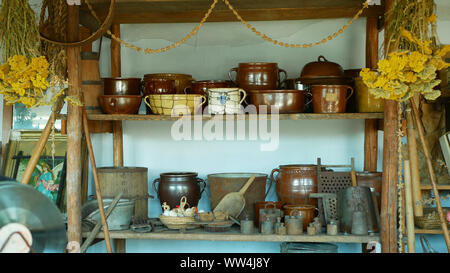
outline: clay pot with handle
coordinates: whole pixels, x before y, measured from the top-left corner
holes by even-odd
[[[298,205],[310,205],[317,206],[317,199],[308,197],[310,193],[317,193],[318,189],[317,170],[317,165],[310,165],[292,164],[290,165],[282,165],[277,168],[272,170],[270,177],[271,180],[276,183],[276,192],[279,200],[287,204]],[[275,178],[274,176],[275,172],[279,174]]]
[[[253,90],[271,90],[278,89],[281,83],[287,78],[287,74],[285,70],[279,68],[277,63],[254,62],[252,63],[239,63],[238,67],[232,68],[229,72],[229,76],[230,80],[238,86],[246,91]],[[236,78],[234,81],[232,76],[232,72],[236,72]],[[284,73],[284,79],[281,79],[280,73]]]
[[[160,178],[154,179],[153,185],[155,192],[157,192],[161,205],[165,202],[172,208],[174,208],[178,205],[181,198],[185,196],[190,207],[195,207],[197,206],[202,194],[206,187],[206,182],[202,179],[197,177],[198,174],[194,172],[172,172],[168,173],[161,173]],[[156,187],[156,183],[159,183],[158,188]]]
[[[313,101],[313,105],[314,113],[346,113],[346,105],[348,100],[353,94],[353,87],[346,85],[312,85],[311,90]]]

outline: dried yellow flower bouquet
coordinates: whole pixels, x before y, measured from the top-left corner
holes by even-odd
[[[369,92],[377,98],[389,99],[393,100],[402,101],[406,100],[412,97],[414,93],[421,93],[426,99],[433,100],[439,97],[441,93],[439,90],[433,89],[442,82],[436,78],[436,72],[450,66],[450,64],[445,62],[442,57],[446,55],[450,50],[450,45],[433,51],[431,47],[431,41],[422,41],[416,38],[409,32],[401,28],[401,35],[410,42],[418,45],[421,51],[398,51],[390,53],[387,58],[379,61],[377,71],[372,71],[367,68],[363,69],[360,74],[364,82],[369,87]]]
[[[63,89],[56,93],[47,91],[50,85],[48,81],[49,73],[49,64],[44,56],[31,58],[30,62],[24,55],[14,55],[8,59],[6,63],[0,65],[0,94],[3,94],[5,101],[9,104],[22,103],[27,107],[34,107],[44,105],[52,105],[62,93]]]

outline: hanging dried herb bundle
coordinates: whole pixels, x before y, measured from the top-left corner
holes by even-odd
[[[22,55],[29,59],[39,55],[39,50],[40,36],[34,12],[27,1],[23,0],[2,0],[0,11],[0,45],[2,49],[2,58],[4,63],[11,57],[15,55]]]
[[[388,38],[388,46],[389,52],[399,50],[420,51],[420,46],[402,36],[401,29],[404,29],[422,41],[432,41],[434,47],[439,47],[439,42],[436,31],[436,17],[435,12],[436,8],[434,0],[396,0],[387,14],[387,19],[388,23],[386,32],[391,34]],[[386,57],[389,54],[385,54]]]
[[[40,17],[39,28],[40,32],[46,36],[58,41],[67,41],[67,19],[68,7],[66,1],[43,0]],[[50,64],[50,72],[52,85],[61,85],[67,78],[67,52],[65,47],[44,41],[42,41],[41,50],[41,54],[47,57]]]

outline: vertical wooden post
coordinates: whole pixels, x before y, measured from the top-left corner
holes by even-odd
[[[414,224],[413,205],[412,191],[411,176],[410,163],[407,159],[404,162],[404,175],[405,189],[405,193],[406,225],[407,225],[408,253],[415,253],[415,228]]]
[[[377,172],[377,163],[378,141],[378,120],[372,119],[366,119],[365,122],[364,157],[364,170],[366,171]],[[366,26],[366,68],[376,68],[378,61],[378,45],[379,41],[378,36],[378,17],[367,17]]]
[[[67,205],[68,227],[68,240],[70,244],[76,244],[81,245],[81,167],[82,169],[81,160],[82,118],[82,108],[68,103],[67,128],[68,133],[67,138],[67,176],[66,180],[67,186]],[[73,96],[79,96],[81,92],[81,60],[79,47],[70,47],[67,49],[68,59],[68,95]],[[79,35],[79,6],[73,5],[68,7],[68,37],[69,41],[78,41]]]
[[[123,132],[122,121],[113,121],[113,148],[114,166],[118,167],[123,166]],[[111,39],[111,44],[110,48],[111,52],[111,71],[112,77],[121,77],[121,49],[120,44],[113,39]],[[126,241],[123,239],[114,239],[115,251],[117,253],[126,253]],[[112,24],[112,32],[115,36],[120,37],[120,24]]]
[[[3,104],[2,126],[2,137],[1,142],[2,140],[1,146],[2,144],[0,163],[0,172],[2,172],[6,161],[7,145],[9,141],[10,133],[13,123],[13,105],[6,105],[6,101],[4,99]]]

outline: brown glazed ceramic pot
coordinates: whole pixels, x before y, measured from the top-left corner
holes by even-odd
[[[310,205],[317,206],[317,199],[308,197],[310,193],[317,193],[318,188],[317,175],[317,165],[307,165],[293,164],[291,165],[282,165],[278,168],[272,170],[270,177],[272,181],[276,182],[276,192],[279,200],[287,204],[298,205]],[[274,177],[274,173],[279,172],[275,179]]]
[[[279,109],[279,114],[299,113],[303,113],[306,105],[310,103],[312,100],[305,104],[305,96],[309,94],[307,91],[301,90],[252,90],[248,92],[248,103],[256,106],[257,113],[260,113],[260,106],[264,105],[267,106],[267,113],[271,113],[271,106],[277,106]]]
[[[196,81],[192,83],[192,87],[191,88],[187,88],[186,92],[188,92],[192,94],[199,94],[204,96],[208,96],[208,89],[213,88],[227,88],[232,87],[232,82],[230,81],[216,80],[205,80],[203,81]]]
[[[382,172],[371,172],[365,171],[363,172],[358,172],[356,173],[357,181],[358,186],[361,186],[370,188],[372,192],[375,192],[376,197],[379,211],[381,207],[381,194],[382,176]]]
[[[103,84],[104,95],[140,95],[141,89],[141,82],[142,82],[140,78],[125,78],[116,77],[112,78],[102,78]]]
[[[161,206],[165,201],[171,208],[175,208],[175,207],[180,204],[180,199],[184,196],[186,196],[189,207],[196,207],[206,186],[206,184],[204,180],[197,177],[198,174],[195,172],[172,172],[168,173],[161,173],[159,178],[155,179],[153,183],[154,190],[158,193],[158,197],[160,200]],[[156,185],[159,181],[158,189],[157,190]],[[200,187],[199,183],[203,183],[202,187]]]
[[[192,75],[186,74],[164,73],[157,73],[155,74],[145,74],[144,77],[144,81],[154,78],[167,79],[171,79],[175,81],[175,84],[176,94],[185,94],[185,89],[191,86],[194,79]]]
[[[172,79],[158,78],[153,78],[149,79],[146,79],[144,83],[144,95],[163,94],[176,94],[176,90],[175,81]]]
[[[286,216],[297,215],[301,215],[302,219],[303,230],[305,231],[306,230],[308,225],[313,221],[314,217],[318,216],[318,210],[315,206],[311,205],[284,205],[283,208],[285,217]]]
[[[352,96],[353,92],[353,87],[346,85],[312,85],[311,89],[313,101],[313,105],[314,113],[345,113],[346,109],[347,100]],[[350,91],[350,94],[347,92]]]
[[[232,68],[229,72],[229,76],[230,80],[238,86],[246,91],[253,90],[269,90],[278,89],[281,82],[285,80],[287,77],[286,71],[278,68],[278,63],[270,63],[256,62],[254,63],[239,63],[238,67]],[[237,73],[235,82],[233,80],[231,74],[233,71]],[[279,73],[284,73],[284,78],[282,81]]]
[[[142,96],[138,95],[119,96],[113,95],[104,95],[99,97],[99,102],[102,109],[104,113],[111,114],[137,114],[142,100]]]
[[[342,67],[338,64],[333,62],[329,62],[324,56],[319,56],[317,61],[306,64],[303,68],[301,72],[300,78],[304,79],[307,78],[340,78],[344,77],[344,71]]]

